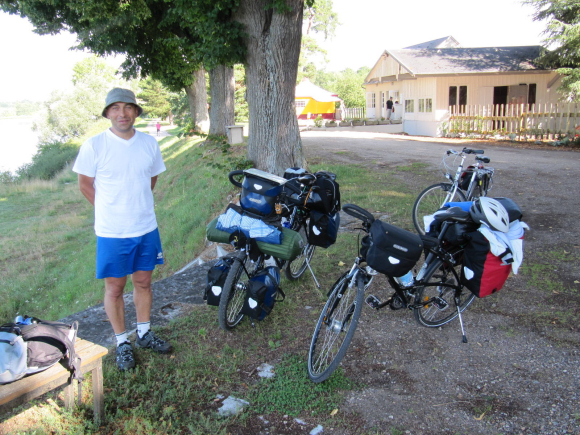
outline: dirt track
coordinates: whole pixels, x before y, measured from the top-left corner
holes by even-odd
[[[393,429],[413,434],[580,434],[580,341],[578,333],[580,314],[580,226],[577,222],[580,169],[580,153],[539,147],[524,149],[514,144],[487,144],[423,139],[417,140],[385,134],[361,133],[306,132],[301,136],[307,157],[329,162],[342,161],[364,165],[374,171],[381,171],[393,166],[422,162],[433,165],[429,175],[418,174],[407,181],[416,193],[434,182],[443,181],[437,170],[444,152],[448,148],[460,149],[464,146],[485,149],[496,171],[493,195],[512,197],[524,210],[524,219],[530,226],[525,243],[525,269],[510,279],[502,291],[493,297],[477,300],[464,316],[469,340],[468,344],[462,344],[458,323],[432,330],[418,326],[409,312],[364,309],[359,328],[343,365],[351,377],[364,383],[365,387],[349,396],[345,408],[362,416],[365,429],[379,433],[392,433]],[[384,299],[390,292],[376,285],[371,291]]]

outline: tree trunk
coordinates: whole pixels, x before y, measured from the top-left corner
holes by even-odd
[[[207,133],[209,132],[209,121],[207,103],[207,93],[205,75],[203,67],[198,70],[193,72],[194,80],[191,86],[185,88],[188,98],[191,115],[196,131]]]
[[[227,126],[234,125],[234,94],[235,88],[234,71],[233,67],[228,67],[220,65],[209,71],[211,104],[210,109],[210,128],[209,133],[213,135],[218,135],[227,136]]]
[[[282,14],[271,8],[265,9],[271,2],[267,0],[241,0],[239,9],[233,18],[245,26],[247,51],[246,65],[247,97],[249,108],[249,123],[248,156],[259,169],[280,175],[289,167],[306,165],[303,153],[295,109],[294,101],[302,28],[304,0],[286,0],[285,4],[290,9]]]

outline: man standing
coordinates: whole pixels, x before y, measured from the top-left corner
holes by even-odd
[[[387,100],[386,104],[387,114],[387,120],[390,120],[392,114],[393,108],[393,98],[391,97]]]
[[[126,329],[123,294],[129,274],[134,287],[133,297],[137,315],[137,330],[136,347],[149,348],[160,353],[169,353],[172,348],[170,344],[157,337],[150,329],[150,315],[152,303],[151,276],[156,264],[163,264],[163,255],[154,208],[153,191],[158,175],[166,169],[156,140],[149,135],[136,131],[133,127],[135,120],[144,111],[137,103],[133,91],[114,87],[108,94],[102,116],[110,120],[112,127],[86,141],[81,147],[72,171],[78,173],[80,191],[95,208],[95,231],[97,238],[96,277],[105,281],[104,307],[117,339],[116,362],[120,370],[133,369],[136,364]]]

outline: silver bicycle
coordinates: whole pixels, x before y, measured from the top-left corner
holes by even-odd
[[[470,201],[477,197],[486,196],[492,188],[493,182],[494,168],[483,166],[490,162],[490,157],[480,156],[485,150],[479,150],[465,148],[460,152],[451,149],[447,151],[442,160],[441,167],[444,175],[450,182],[438,183],[428,187],[419,194],[413,206],[412,215],[414,225],[419,234],[426,234],[424,217],[431,215],[441,208],[445,203]],[[475,155],[475,164],[464,168],[465,159],[471,154]]]

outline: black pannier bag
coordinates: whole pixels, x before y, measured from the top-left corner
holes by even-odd
[[[263,217],[271,217],[276,215],[276,209],[275,204],[280,202],[280,197],[283,187],[287,180],[281,177],[262,171],[255,169],[244,170],[245,177],[242,183],[242,191],[240,199],[240,204],[243,210],[250,212]]]
[[[474,231],[478,228],[479,224],[474,222],[452,222],[449,226],[443,238],[444,241],[454,245],[464,245],[467,241],[466,235],[470,232]],[[448,219],[446,213],[436,214],[440,212],[454,212],[451,214],[468,216],[468,212],[462,210],[458,207],[453,207],[449,208],[445,207],[438,210],[434,216],[434,219],[430,226],[429,231],[425,234],[430,237],[439,238],[443,223]]]
[[[340,214],[336,213],[332,215],[314,211],[310,211],[310,216],[307,236],[309,244],[325,248],[327,248],[336,242],[338,231],[340,224]]]
[[[341,210],[339,184],[335,181],[336,175],[328,172],[323,171],[315,173],[317,179],[314,184],[313,184],[309,193],[305,204],[309,209],[323,213],[330,214],[334,214]]]
[[[409,272],[417,262],[421,256],[423,249],[423,244],[421,239],[418,235],[384,222],[377,219],[371,225],[369,233],[370,239],[363,243],[362,255],[366,250],[366,261],[369,266],[379,272],[396,277],[402,276]],[[368,249],[364,246],[368,244]]]
[[[269,266],[257,272],[249,281],[246,291],[246,297],[241,312],[256,320],[263,320],[272,310],[276,302],[282,302],[285,298],[285,293],[279,288],[280,276],[280,269],[275,266]]]
[[[17,380],[27,375],[43,371],[64,360],[64,365],[79,382],[79,391],[82,378],[80,368],[80,359],[76,356],[74,346],[78,329],[78,322],[74,321],[71,325],[62,323],[45,321],[32,317],[25,316],[22,320],[26,323],[8,323],[0,326],[0,384],[6,384]]]
[[[233,257],[226,256],[219,259],[216,262],[208,271],[206,281],[206,286],[203,299],[207,302],[208,305],[219,306],[221,296],[226,279],[234,260]]]
[[[477,297],[482,298],[497,292],[503,287],[511,271],[511,264],[504,264],[500,256],[495,256],[491,251],[489,241],[478,230],[467,234],[468,242],[464,247],[463,263],[461,277],[461,283],[467,287]],[[509,250],[505,253],[512,253]]]

